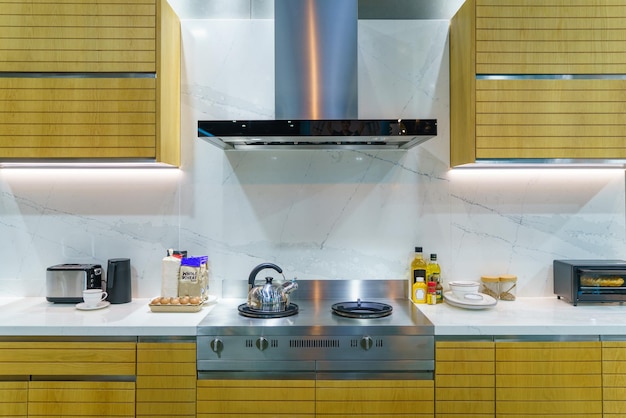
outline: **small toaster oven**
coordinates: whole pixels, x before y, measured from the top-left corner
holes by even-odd
[[[563,299],[571,303],[575,306],[580,302],[626,302],[626,261],[622,260],[554,260],[553,267],[554,292],[559,299]]]

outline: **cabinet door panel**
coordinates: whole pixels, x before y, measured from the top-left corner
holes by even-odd
[[[436,345],[435,388],[435,409],[437,418],[456,417],[470,417],[475,418],[489,416],[493,418],[494,414],[495,393],[494,382],[495,365],[494,360],[494,342],[464,342],[438,341]]]
[[[92,416],[96,417],[111,416],[124,416],[133,417],[135,413],[135,386],[133,382],[41,382],[29,381],[28,408],[28,416]]]
[[[156,19],[157,9],[155,0],[130,0],[124,3],[108,3],[89,1],[29,2],[6,0],[1,3],[3,12],[0,17],[0,71],[7,72],[156,72]]]
[[[576,416],[592,416],[602,414],[602,357],[600,341],[583,342],[496,342],[496,414],[504,416],[531,416],[536,414],[545,416],[550,415],[567,417]]]
[[[345,380],[318,380],[316,384],[315,407],[316,414],[323,416],[330,414],[342,414],[346,416],[364,416],[371,414],[378,416],[384,414],[391,416],[419,415],[430,416],[434,413],[434,382],[429,380],[373,380],[369,381],[357,380],[353,381]]]
[[[70,342],[56,343],[39,342],[33,343],[6,342],[0,344],[0,368],[4,374],[13,375],[135,375],[135,365],[136,351],[134,343],[74,343]]]
[[[84,158],[138,157],[156,158],[156,126],[157,122],[156,101],[156,81],[152,78],[0,78],[0,158],[44,158],[48,157],[63,158],[79,157]]]
[[[168,417],[196,417],[196,344],[191,342],[181,342],[176,343],[156,342],[137,342],[136,417],[155,417],[159,416]]]
[[[626,80],[476,80],[476,120],[475,133],[476,159],[510,158],[617,158],[626,156]]]
[[[28,382],[0,382],[0,417],[27,417],[28,386]]]
[[[541,4],[529,4],[524,0],[508,3],[494,3],[489,0],[476,0],[476,74],[561,74],[622,73],[626,72],[626,52],[623,47],[624,33],[626,26],[626,2],[583,1],[574,3],[557,0],[547,0]]]

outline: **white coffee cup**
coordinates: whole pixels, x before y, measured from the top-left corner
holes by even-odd
[[[87,289],[83,291],[83,299],[86,307],[95,307],[108,296],[107,292],[100,289]]]

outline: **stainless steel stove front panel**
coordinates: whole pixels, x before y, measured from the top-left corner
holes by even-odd
[[[205,361],[224,362],[231,360],[244,360],[261,364],[267,361],[312,361],[316,360],[335,361],[367,361],[402,360],[432,360],[434,356],[434,336],[385,335],[381,336],[364,334],[351,336],[300,336],[264,335],[260,329],[258,335],[248,337],[220,335],[198,337],[197,354],[200,365],[209,364]]]

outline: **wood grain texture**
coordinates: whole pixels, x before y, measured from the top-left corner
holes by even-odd
[[[430,414],[434,414],[434,382],[429,380],[409,381],[380,380],[362,381],[337,380],[333,381],[320,380],[316,382],[315,401],[315,411],[318,416],[325,416],[329,414],[342,414],[346,416],[355,416],[360,417],[370,415],[378,416],[383,413],[392,416],[404,416],[408,414]]]
[[[475,152],[476,145],[475,130],[475,49],[476,45],[475,38],[475,0],[467,0],[451,20],[450,31],[450,131],[450,163],[451,167],[475,162],[476,157]]]
[[[496,411],[498,415],[548,416],[575,417],[601,416],[603,407],[602,392],[602,360],[601,343],[596,341],[588,342],[496,342]]]
[[[606,74],[626,72],[626,51],[622,45],[626,38],[626,1],[585,0],[565,3],[561,0],[549,0],[538,2],[524,0],[498,3],[488,0],[477,0],[476,11],[476,74],[587,74],[591,73]]]
[[[222,417],[230,415],[239,417],[257,416],[315,417],[315,380],[198,380],[197,385],[197,418]],[[271,398],[268,398],[268,391],[261,388],[271,388]]]
[[[180,104],[180,83],[181,77],[180,73],[181,61],[181,39],[180,22],[167,0],[159,0],[158,40],[157,61],[157,110],[156,155],[157,161],[176,166],[180,166],[180,131],[181,127]]]
[[[191,418],[196,416],[196,344],[191,342],[177,342],[173,343],[159,342],[138,342],[137,347],[136,413],[136,417],[169,417],[174,416],[182,418],[187,417]]]
[[[602,346],[603,382],[602,380],[603,396],[603,411],[607,417],[621,417],[626,416],[626,379],[626,342],[620,341],[603,341]]]
[[[0,381],[0,417],[27,417],[28,388],[28,382],[25,381],[21,382],[8,382]]]
[[[68,1],[54,2],[46,1],[28,2],[9,0],[0,0],[0,71],[9,72],[156,72],[156,1],[130,0],[123,2],[95,1]]]
[[[436,342],[435,389],[435,403],[436,417],[441,418],[451,416],[475,417],[494,416],[495,408],[495,343],[490,341],[480,342],[464,342],[442,341]]]
[[[0,370],[7,375],[135,375],[135,343],[75,343],[69,342],[57,343],[35,342],[28,343],[10,342],[2,342],[0,346]]]
[[[575,79],[571,80],[476,80],[476,158],[622,158],[626,156],[626,80]]]
[[[25,78],[0,78],[0,158],[69,158],[73,157],[90,158],[122,158],[133,157],[156,158],[156,82],[154,78]]]
[[[110,416],[131,417],[135,416],[135,382],[60,382],[30,381],[29,385],[28,398],[28,416],[70,416],[99,417]]]

